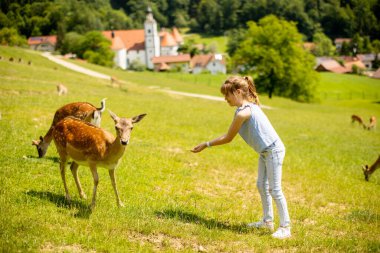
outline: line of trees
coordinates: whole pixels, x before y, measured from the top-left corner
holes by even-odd
[[[320,30],[332,39],[339,37],[352,37],[356,34],[367,36],[372,40],[380,38],[380,1],[372,0],[95,0],[41,0],[37,1],[27,0],[1,0],[0,5],[0,29],[4,27],[14,27],[23,35],[27,37],[32,36],[54,34],[73,31],[83,34],[92,30],[141,28],[145,19],[147,5],[151,6],[154,15],[160,26],[168,27],[189,27],[192,31],[206,34],[221,35],[230,29],[247,28],[247,21],[257,21],[270,14],[286,20],[296,22],[298,30],[310,41],[315,33]]]

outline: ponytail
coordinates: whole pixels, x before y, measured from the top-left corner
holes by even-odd
[[[249,93],[252,97],[255,103],[259,106],[260,106],[260,103],[257,91],[256,92],[256,88],[253,81],[252,77],[248,76],[245,76],[244,78],[246,81],[248,85],[248,89]]]

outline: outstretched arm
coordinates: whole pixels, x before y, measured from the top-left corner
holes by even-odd
[[[248,119],[250,115],[250,111],[248,107],[247,110],[245,109],[239,112],[235,117],[229,128],[228,132],[225,134],[213,140],[208,142],[210,146],[214,146],[226,144],[232,141],[238,132],[241,126],[244,122],[244,121]],[[198,145],[191,150],[191,152],[196,153],[200,152],[207,147],[207,142],[205,142]]]

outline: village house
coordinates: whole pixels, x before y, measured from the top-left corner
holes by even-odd
[[[196,55],[192,60],[189,54],[179,54],[178,49],[184,42],[182,37],[177,28],[172,28],[171,30],[165,29],[157,30],[157,23],[153,17],[152,10],[148,8],[145,22],[144,23],[144,29],[126,30],[111,30],[103,31],[102,34],[111,41],[111,49],[115,52],[114,61],[114,65],[122,69],[128,69],[134,64],[142,65],[149,69],[157,71],[166,71],[170,70],[197,73],[207,71],[213,74],[218,73],[226,73],[226,62],[224,57],[220,54]],[[44,51],[49,51],[54,52],[57,40],[57,36],[40,36],[38,37],[30,37],[28,40],[29,45],[32,49]]]
[[[368,54],[359,54],[355,55],[357,56],[359,60],[361,60],[367,69],[371,69],[374,67],[372,66],[373,62],[374,60],[375,62],[376,54],[372,53]],[[380,53],[378,56],[378,59],[380,59]]]
[[[193,74],[197,74],[206,71],[211,72],[209,73],[214,74],[221,73],[226,74],[226,64],[225,57],[221,54],[209,54],[205,55],[195,55],[191,60],[191,66],[192,72]]]
[[[342,47],[343,43],[347,43],[348,45],[350,43],[352,39],[348,38],[336,38],[334,41],[334,42],[336,49],[337,52],[340,52]]]
[[[190,61],[191,59],[190,54],[182,54],[180,55],[171,55],[165,56],[153,57],[152,61],[154,65],[154,70],[157,71],[165,71],[174,70],[188,73],[190,70]]]
[[[380,68],[379,68],[370,76],[373,78],[380,79]]]
[[[57,36],[53,35],[49,36],[42,36],[32,37],[28,38],[28,44],[30,48],[30,49],[34,50],[43,51],[53,52],[55,49],[57,41]]]
[[[351,71],[347,68],[341,65],[335,60],[331,58],[327,57],[318,57],[317,59],[317,63],[315,69],[316,71],[323,72],[343,73],[347,73]]]
[[[110,40],[112,43],[111,49],[115,52],[115,57],[114,59],[115,65],[123,69],[129,68],[133,62],[138,62],[144,65],[149,69],[154,69],[153,58],[163,56],[177,56],[179,46],[183,43],[183,39],[178,30],[174,27],[171,32],[164,29],[158,32],[157,27],[157,23],[153,17],[152,10],[148,7],[146,19],[144,23],[144,29],[136,30],[131,30],[103,31],[103,35]]]

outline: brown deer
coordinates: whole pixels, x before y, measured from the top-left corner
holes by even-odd
[[[38,140],[33,140],[31,145],[35,145],[37,149],[40,158],[44,157],[51,142],[53,138],[53,130],[55,126],[59,121],[68,116],[73,116],[85,121],[93,123],[95,125],[100,126],[102,112],[104,112],[105,108],[105,97],[101,102],[101,107],[97,108],[93,105],[89,103],[85,102],[77,102],[68,104],[63,106],[56,111],[54,116],[53,121],[48,131],[43,138],[41,135]]]
[[[112,88],[113,87],[117,87],[121,88],[124,83],[125,85],[125,82],[119,79],[114,76],[111,76],[110,79]]]
[[[367,128],[363,121],[363,120],[360,116],[356,115],[353,115],[351,116],[352,124],[355,122],[358,122],[359,124],[359,125],[363,126],[364,130],[365,129]]]
[[[369,167],[368,165],[363,165],[363,167],[362,167],[365,178],[366,182],[367,181],[369,180],[369,176],[379,167],[380,167],[380,154],[379,156],[375,162]]]
[[[67,87],[62,84],[59,84],[55,87],[57,87],[57,91],[59,96],[64,95],[65,95],[69,92],[68,91]]]
[[[376,117],[375,116],[371,116],[369,122],[370,120],[370,122],[367,128],[368,130],[375,129],[376,129],[377,121]]]
[[[118,206],[124,206],[119,197],[115,179],[115,170],[129,142],[133,125],[141,120],[147,114],[142,114],[132,118],[120,118],[110,111],[109,112],[115,124],[116,134],[116,138],[110,133],[87,122],[82,121],[72,117],[67,117],[59,122],[55,127],[53,131],[53,136],[56,147],[60,157],[60,171],[65,190],[65,198],[70,203],[70,197],[66,183],[65,172],[66,165],[69,160],[73,160],[70,168],[74,177],[79,194],[81,198],[86,198],[81,186],[78,176],[77,170],[79,165],[84,165],[90,167],[94,181],[94,185],[92,199],[91,208],[95,208],[96,194],[99,180],[98,178],[97,167],[103,167],[108,169],[112,184],[115,193]]]

